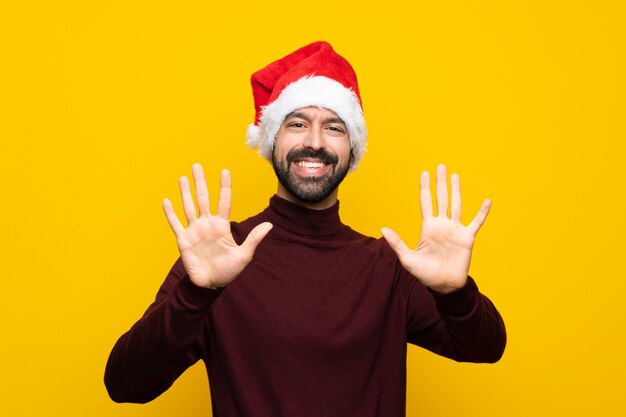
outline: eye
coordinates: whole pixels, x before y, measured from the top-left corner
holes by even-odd
[[[304,123],[297,121],[295,121],[288,124],[288,127],[293,128],[300,129],[305,127]]]
[[[326,128],[330,131],[335,134],[345,134],[346,132],[345,128],[343,126],[339,125],[330,125]]]

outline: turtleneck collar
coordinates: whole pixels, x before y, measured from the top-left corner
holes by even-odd
[[[342,225],[339,215],[339,202],[329,208],[321,210],[310,209],[296,204],[275,195],[270,200],[269,206],[265,209],[265,213],[272,223],[290,231],[298,234],[310,236],[326,236],[334,234]]]

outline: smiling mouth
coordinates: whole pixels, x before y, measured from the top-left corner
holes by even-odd
[[[293,172],[297,175],[301,177],[312,178],[320,178],[327,175],[333,168],[333,164],[316,158],[299,158],[292,161]]]
[[[289,168],[287,170],[293,170],[293,173],[300,177],[313,179],[323,177],[330,173],[334,168],[338,161],[336,156],[331,154],[323,149],[314,150],[309,148],[302,148],[290,151],[286,157]]]
[[[324,162],[318,161],[314,161],[299,160],[293,162],[298,166],[302,168],[313,169],[322,168],[328,165]]]

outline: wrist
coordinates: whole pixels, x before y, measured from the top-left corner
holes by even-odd
[[[438,294],[448,294],[457,291],[463,287],[451,287],[445,286],[447,287],[442,287],[436,286],[438,287],[429,287],[432,291]]]
[[[429,286],[430,290],[436,293],[441,294],[448,294],[459,290],[465,287],[467,283],[467,277],[460,282],[448,283],[440,285]]]
[[[181,304],[193,309],[204,309],[214,301],[221,292],[219,289],[212,289],[199,286],[189,279],[188,274],[178,282],[175,293],[180,301],[181,299]]]

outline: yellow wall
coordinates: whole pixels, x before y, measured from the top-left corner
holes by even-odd
[[[271,167],[244,146],[244,131],[254,114],[248,79],[252,71],[310,41],[325,39],[352,61],[359,75],[370,136],[369,154],[341,190],[343,220],[360,231],[378,236],[380,226],[392,226],[413,244],[419,234],[418,173],[443,161],[462,176],[467,222],[485,196],[494,199],[493,211],[479,236],[471,272],[500,309],[508,326],[509,344],[503,360],[495,366],[457,364],[411,347],[409,354],[408,416],[625,416],[624,388],[625,362],[624,179],[625,15],[622,1],[386,1],[371,7],[360,1],[218,3],[210,1],[2,1],[0,5],[0,228],[2,265],[0,414],[4,416],[190,416],[211,415],[206,377],[200,365],[191,369],[164,395],[149,405],[116,405],[108,399],[102,381],[104,363],[114,342],[144,311],[178,252],[159,203],[166,195],[177,199],[177,177],[189,173],[192,162],[203,162],[215,193],[220,168],[229,167],[234,175],[234,220],[260,211],[276,188]]]

